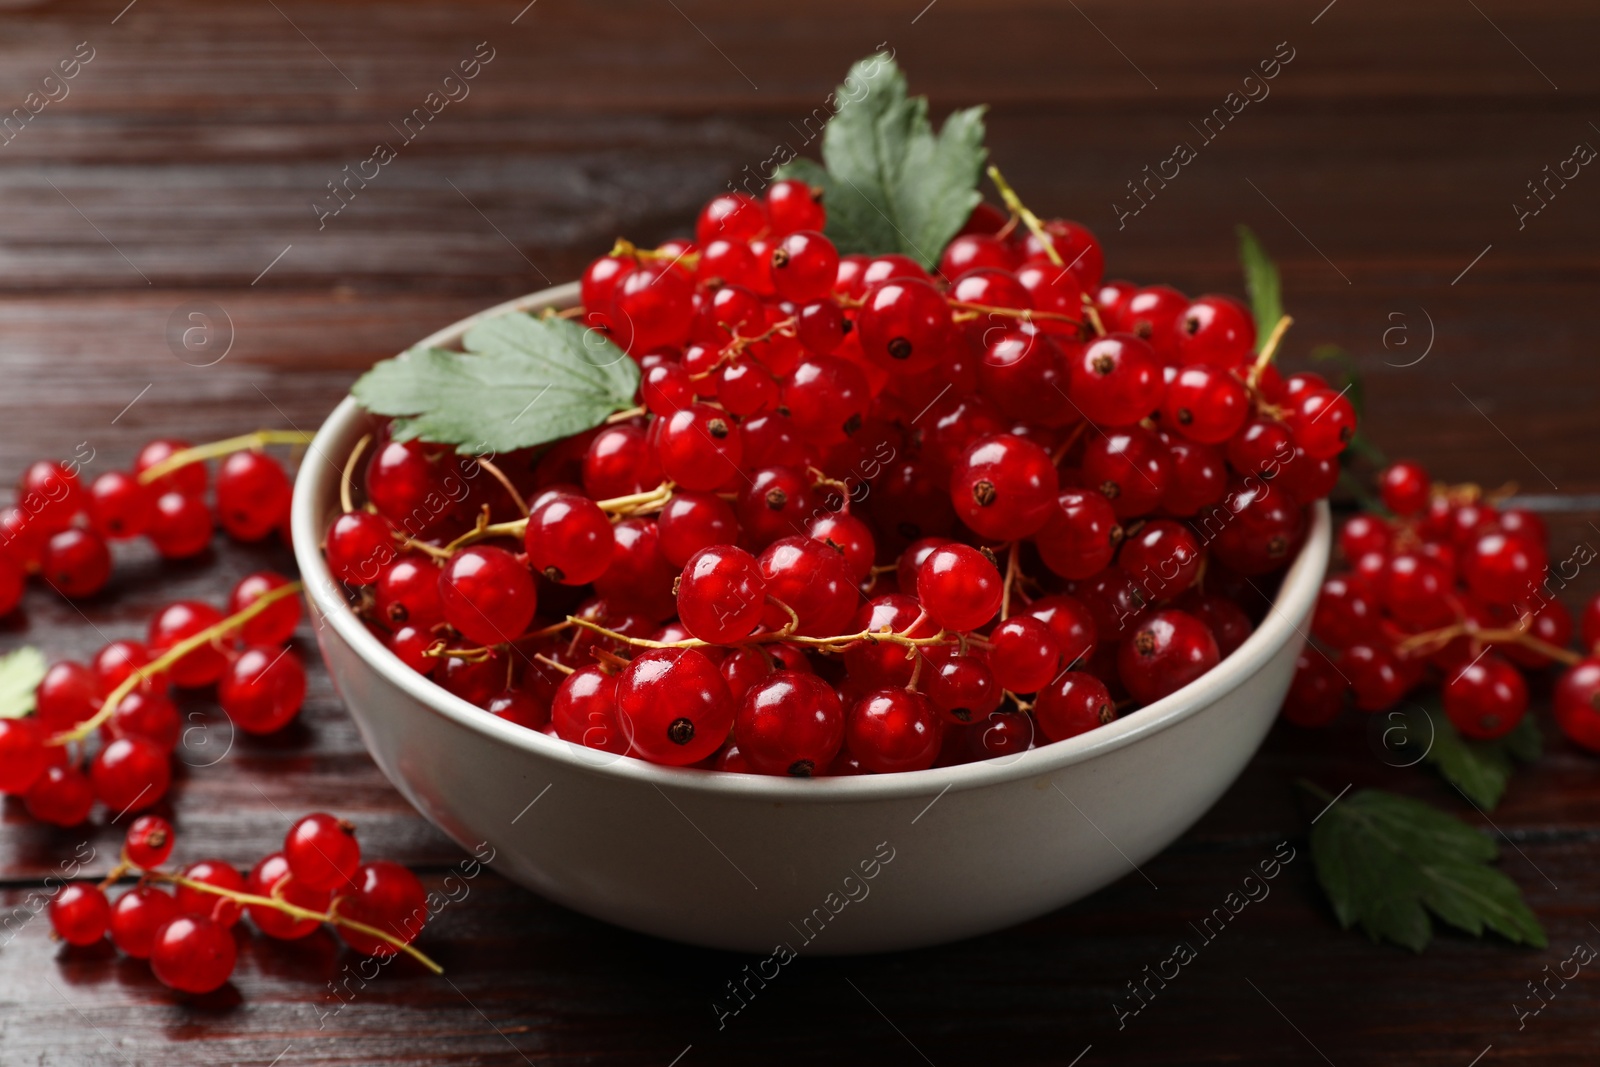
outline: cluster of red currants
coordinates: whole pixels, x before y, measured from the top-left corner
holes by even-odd
[[[1325,580],[1313,618],[1313,643],[1303,651],[1282,713],[1291,721],[1307,727],[1331,724],[1350,700],[1365,712],[1384,712],[1430,678],[1439,681],[1444,712],[1460,734],[1479,741],[1500,738],[1514,729],[1528,710],[1529,695],[1524,673],[1560,662],[1570,667],[1556,687],[1556,719],[1565,733],[1582,745],[1600,752],[1600,659],[1582,659],[1568,648],[1574,634],[1574,619],[1556,596],[1584,560],[1569,560],[1553,574],[1545,524],[1535,513],[1516,507],[1497,507],[1475,487],[1434,484],[1419,463],[1404,461],[1385,468],[1379,475],[1379,496],[1387,514],[1361,513],[1344,522],[1337,547],[1350,569]],[[1600,600],[1598,596],[1583,615],[1582,642],[1592,650],[1600,640]]]
[[[89,597],[104,588],[114,568],[109,541],[146,536],[165,559],[194,557],[210,545],[215,523],[240,541],[258,541],[277,530],[287,543],[291,481],[281,464],[258,447],[279,440],[301,442],[304,434],[265,431],[239,439],[238,450],[226,450],[238,442],[220,442],[222,450],[194,449],[187,442],[166,439],[151,441],[139,452],[133,471],[107,471],[83,487],[77,462],[38,461],[27,468],[18,484],[17,503],[0,511],[0,616],[20,604],[26,576],[36,572],[65,597]],[[215,521],[206,500],[209,476],[204,456],[226,454],[218,470],[215,491]]]
[[[228,616],[203,601],[178,601],[161,608],[150,621],[146,642],[118,639],[100,649],[88,665],[65,659],[50,666],[36,689],[33,715],[0,720],[0,794],[20,795],[33,818],[65,827],[86,821],[97,798],[115,816],[154,805],[166,794],[171,780],[170,760],[185,730],[168,687],[189,689],[215,685],[219,703],[237,729],[260,735],[281,729],[297,715],[305,695],[306,675],[298,656],[286,645],[300,619],[299,585],[274,572],[258,572],[241,579],[231,592]],[[97,731],[102,742],[91,757],[87,744]]]
[[[1330,492],[1356,420],[1349,402],[1314,373],[1282,377],[1271,361],[1287,319],[1258,348],[1256,323],[1238,300],[1104,280],[1101,246],[1082,225],[981,206],[944,251],[935,276],[904,255],[840,255],[824,233],[825,211],[812,187],[780,180],[760,200],[738,193],[717,196],[700,212],[695,237],[644,251],[624,241],[583,273],[581,316],[620,345],[641,367],[639,407],[544,449],[496,457],[473,508],[427,508],[466,462],[442,447],[380,437],[364,472],[368,505],[337,517],[324,545],[332,572],[355,589],[368,622],[403,662],[492,713],[579,744],[661,763],[780,775],[883,773],[989,758],[1074,736],[1186,685],[1240,645],[1306,534],[1306,506]]]
[[[385,957],[404,950],[435,966],[410,947],[430,915],[425,891],[413,872],[388,860],[363,863],[352,825],[326,813],[301,817],[288,832],[283,850],[266,855],[246,875],[224,860],[208,859],[188,864],[180,872],[162,869],[176,844],[174,830],[166,820],[150,814],[137,818],[128,830],[120,862],[100,884],[83,882],[66,885],[49,903],[49,916],[55,935],[75,946],[94,945],[109,934],[116,947],[130,957],[148,960],[156,978],[171,989],[198,994],[214,991],[229,980],[237,960],[234,926],[246,912],[262,935],[279,940],[303,939],[325,923],[333,925],[343,942],[366,955]],[[138,874],[138,883],[111,901],[105,891],[128,874]]]

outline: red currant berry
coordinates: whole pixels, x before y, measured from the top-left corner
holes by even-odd
[[[1169,453],[1169,475],[1167,487],[1160,500],[1161,509],[1177,516],[1194,516],[1221,502],[1226,495],[1229,475],[1224,451],[1219,447],[1191,442],[1179,435],[1161,434],[1161,439]]]
[[[65,596],[76,599],[91,596],[103,589],[112,574],[112,559],[108,546],[98,535],[86,529],[70,528],[53,534],[45,544],[41,562],[41,572],[52,587]]]
[[[854,363],[836,356],[812,354],[800,360],[783,382],[783,400],[793,427],[805,439],[820,445],[831,445],[843,442],[860,429],[871,405],[871,391],[866,376]]]
[[[1308,646],[1298,656],[1294,675],[1282,709],[1283,718],[1298,726],[1310,728],[1326,726],[1337,718],[1345,705],[1345,695],[1351,688],[1335,664],[1316,648]]]
[[[315,890],[332,890],[349,880],[360,864],[361,852],[352,824],[326,813],[314,813],[298,819],[286,834],[283,855],[296,882]]]
[[[987,345],[977,366],[978,379],[983,392],[1003,415],[1037,425],[1056,427],[1079,421],[1080,413],[1069,403],[1063,403],[1068,383],[1068,357],[1047,334],[1009,328],[991,327],[985,337]],[[957,396],[951,402],[967,399]],[[1075,342],[1068,345],[1076,352]]]
[[[178,915],[157,930],[152,941],[149,958],[152,972],[164,985],[182,992],[200,994],[212,992],[227,982],[235,967],[237,950],[232,933],[226,927],[205,918]]]
[[[1119,676],[1130,695],[1143,704],[1152,703],[1180,689],[1217,665],[1221,657],[1214,638],[1203,622],[1186,612],[1170,609],[1147,616],[1119,648],[1117,659]]]
[[[338,914],[388,934],[404,943],[410,943],[419,935],[429,916],[429,910],[426,893],[417,877],[405,867],[388,861],[377,861],[359,866],[333,905]],[[394,955],[400,950],[389,942],[344,925],[335,927],[341,939],[357,951],[371,956],[384,957]]]
[[[138,885],[121,895],[112,907],[109,918],[109,929],[113,941],[119,950],[135,959],[149,959],[157,931],[181,913],[172,895],[152,885]]]
[[[1460,568],[1470,593],[1480,600],[1490,604],[1513,605],[1530,601],[1540,592],[1546,577],[1548,558],[1543,542],[1492,530],[1479,536],[1461,561]]]
[[[1162,421],[1191,440],[1209,444],[1219,444],[1229,440],[1242,428],[1250,412],[1250,399],[1243,382],[1227,371],[1201,364],[1182,367],[1167,388],[1162,408]]]
[[[293,635],[301,617],[301,608],[298,596],[288,595],[279,598],[261,612],[242,625],[238,631],[239,638],[247,644],[280,645],[288,641]],[[254,604],[265,595],[288,584],[289,579],[273,571],[259,571],[240,579],[231,592],[228,605],[228,615],[237,614]],[[384,598],[382,581],[380,578],[379,604],[382,611]],[[430,590],[436,598],[436,592],[431,588],[435,585],[430,576]]]
[[[641,402],[652,414],[663,416],[688,406],[695,401],[695,384],[688,371],[681,364],[665,363],[648,368],[642,376],[640,391]]]
[[[1399,701],[1410,687],[1408,678],[1393,654],[1382,648],[1367,644],[1359,644],[1347,648],[1340,661],[1340,670],[1354,691],[1357,706],[1365,711],[1374,712],[1385,710]]]
[[[642,516],[621,520],[612,527],[614,541],[612,562],[605,573],[594,581],[595,593],[606,600],[616,612],[643,614],[653,621],[665,620],[675,614],[673,583],[680,572],[666,561],[659,548],[660,537],[656,522]]]
[[[178,644],[221,622],[224,616],[216,609],[200,601],[178,601],[162,608],[149,623],[147,642],[150,654],[159,657]],[[185,688],[196,688],[214,683],[227,668],[228,659],[220,639],[196,648],[181,657],[166,670],[172,685]]]
[[[234,725],[249,734],[268,734],[283,728],[297,715],[304,701],[306,686],[305,670],[299,658],[292,650],[268,646],[248,648],[231,663],[218,685],[218,701]]]
[[[33,523],[46,533],[52,533],[66,529],[85,504],[85,495],[74,470],[63,464],[51,461],[38,461],[28,467],[19,481],[17,492],[17,503],[32,519]]]
[[[40,727],[47,734],[69,730],[91,717],[100,709],[102,694],[99,681],[91,669],[74,661],[61,661],[50,666],[36,689],[35,708]]]
[[[1071,401],[1087,419],[1104,426],[1129,426],[1150,415],[1161,406],[1166,388],[1159,360],[1151,346],[1134,336],[1115,334],[1094,341],[1072,356],[1069,367],[1069,393]]]
[[[686,489],[698,491],[710,491],[720,488],[737,476],[742,456],[742,440],[740,428],[725,411],[707,405],[696,404],[667,416],[658,424],[660,468],[664,475]]]
[[[116,688],[129,676],[139,671],[152,661],[153,656],[142,642],[131,640],[113,641],[98,651],[91,663],[91,668],[96,678],[101,693],[108,693]],[[162,674],[143,678],[140,684],[142,688],[165,691],[168,684],[167,675]]]
[[[328,565],[336,579],[353,586],[372,585],[377,581],[383,569],[398,557],[393,528],[383,516],[363,511],[355,511],[339,515],[329,528],[324,547]]]
[[[1112,506],[1103,493],[1082,489],[1065,489],[1057,496],[1057,504],[1046,524],[1036,535],[1035,542],[1044,563],[1055,573],[1070,580],[1087,578],[1103,570],[1113,558],[1124,534]]]
[[[851,682],[867,688],[907,686],[918,669],[926,672],[932,668],[924,650],[910,648],[897,642],[864,640],[849,647],[842,655],[847,675]],[[895,634],[911,639],[931,637],[938,628],[923,612],[918,600],[911,595],[895,593],[876,597],[856,611],[850,626],[852,633]]]
[[[842,746],[844,730],[844,712],[834,688],[812,674],[779,670],[754,685],[741,702],[734,722],[734,736],[738,749],[754,773],[808,777],[827,769]]]
[[[926,611],[942,629],[962,632],[974,630],[988,623],[1000,608],[1003,584],[1000,574],[992,559],[975,549],[957,542],[936,547],[918,569],[916,591]]]
[[[636,357],[662,347],[680,345],[688,339],[694,315],[693,281],[686,271],[667,261],[645,261],[618,281],[613,290],[607,314],[613,338],[620,347]]]
[[[801,230],[822,230],[826,219],[821,188],[793,179],[785,179],[773,183],[766,189],[765,206],[772,233],[779,236]]]
[[[946,247],[940,258],[939,273],[947,279],[956,279],[974,269],[987,268],[1015,271],[1020,264],[1019,256],[1013,246],[1003,240],[987,234],[969,234],[956,236]]]
[[[1079,671],[1068,671],[1055,678],[1037,694],[1034,704],[1034,714],[1041,734],[1051,742],[1065,740],[1109,723],[1117,717],[1115,705],[1105,684],[1091,674]]]
[[[1199,576],[1201,561],[1201,546],[1188,527],[1172,520],[1158,519],[1145,524],[1135,535],[1124,542],[1118,562],[1123,571],[1139,586],[1145,600],[1152,602],[1172,600],[1189,588]]]
[[[439,572],[439,592],[445,620],[468,640],[486,646],[511,642],[525,631],[535,615],[537,592],[532,575],[510,552],[492,546],[479,545],[466,548],[455,554]]]
[[[717,400],[725,410],[741,418],[746,418],[777,407],[780,399],[780,386],[764,366],[753,360],[744,360],[724,365],[717,376]]]
[[[1173,364],[1179,361],[1180,321],[1191,303],[1185,295],[1170,287],[1157,285],[1134,290],[1121,303],[1113,321],[1107,325],[1118,331],[1135,335],[1149,343],[1163,364]]]
[[[1288,563],[1303,541],[1305,530],[1305,517],[1301,508],[1285,498],[1285,494],[1271,492],[1266,484],[1256,481],[1241,484],[1231,490],[1225,504],[1226,516],[1219,507],[1216,520],[1222,524],[1210,546],[1213,557],[1235,572],[1251,577],[1271,572]]]
[[[760,571],[767,584],[766,595],[787,607],[799,620],[796,633],[806,636],[829,636],[839,633],[855,611],[859,595],[842,552],[823,542],[801,536],[783,538],[767,546],[758,557]],[[791,622],[788,613],[781,608],[769,608],[765,617],[768,624],[777,629]]]
[[[790,232],[780,240],[770,255],[771,279],[778,296],[785,300],[800,303],[823,298],[830,293],[837,275],[839,256],[832,242],[818,232],[805,230]]]
[[[100,801],[119,815],[128,811],[145,809],[159,802],[166,793],[170,783],[170,767],[168,754],[150,741],[136,737],[123,737],[110,742],[99,751],[92,762],[90,775],[95,794]]]
[[[165,818],[153,815],[143,815],[134,820],[126,834],[124,845],[124,854],[126,859],[142,869],[150,870],[161,867],[171,853],[175,840],[173,828]]]
[[[1238,366],[1247,359],[1254,350],[1256,341],[1256,326],[1250,313],[1237,299],[1223,295],[1209,295],[1198,298],[1180,316],[1177,336],[1179,357],[1185,362],[1202,364],[1226,370]]]
[[[1085,447],[1082,464],[1082,476],[1085,486],[1097,489],[1108,499],[1117,518],[1126,519],[1146,514],[1159,505],[1167,489],[1171,476],[1171,453],[1156,435],[1140,426],[1131,426],[1089,439]]]
[[[63,827],[79,826],[88,818],[94,802],[94,790],[87,776],[72,766],[50,766],[36,779],[25,795],[25,802],[28,813],[33,819]]]
[[[1085,289],[1092,289],[1098,285],[1103,274],[1103,252],[1098,241],[1088,228],[1079,223],[1064,219],[1049,219],[1044,224],[1044,229],[1061,265],[1072,272]],[[1056,260],[1050,258],[1042,241],[1030,231],[1023,236],[1022,253],[1027,260],[1037,263],[1048,262],[1054,265]]]
[[[1041,530],[1056,509],[1059,490],[1057,474],[1048,452],[1033,442],[1007,433],[978,439],[966,449],[951,472],[950,497],[960,519],[984,537],[1007,540],[1029,536]]]
[[[749,240],[767,229],[768,222],[761,202],[746,194],[734,192],[717,196],[706,204],[699,215],[696,226],[696,243],[703,247],[719,237],[729,240]]]
[[[123,698],[102,730],[107,738],[141,738],[165,753],[170,753],[175,749],[182,730],[182,722],[177,708],[165,693],[136,689]]]
[[[89,487],[86,506],[92,528],[102,536],[113,539],[124,539],[139,536],[147,529],[154,512],[155,496],[146,486],[141,485],[135,475],[120,471],[111,471],[97,477]]]
[[[1050,627],[1040,620],[1026,614],[1007,619],[994,628],[989,637],[988,663],[996,681],[1005,690],[1020,694],[1037,693],[1061,671],[1062,650]]]
[[[678,614],[684,626],[697,638],[716,644],[733,643],[750,635],[762,619],[767,588],[756,559],[747,551],[732,545],[716,545],[701,550],[690,559],[680,578],[677,598]]]
[[[492,715],[531,730],[543,730],[550,720],[549,706],[539,697],[524,689],[507,689],[489,700],[484,709]]]
[[[188,496],[175,492],[166,492],[156,499],[153,513],[145,532],[160,555],[168,559],[183,559],[192,557],[204,551],[211,544],[213,524],[210,512],[201,498]]]
[[[614,543],[612,527],[606,514],[592,499],[574,494],[560,493],[549,496],[533,510],[529,517],[525,535],[525,545],[530,567],[551,581],[567,585],[586,585],[605,572],[611,561]]]
[[[859,583],[868,578],[876,556],[875,539],[871,528],[862,520],[847,512],[828,512],[810,519],[806,526],[807,535],[840,551],[844,556],[852,577]]]
[[[558,688],[551,707],[551,724],[557,736],[571,743],[619,755],[627,753],[632,745],[631,724],[620,716],[616,704],[617,677],[605,673],[597,665],[582,668],[567,676]]]
[[[157,495],[175,491],[185,496],[199,498],[204,495],[208,482],[207,466],[202,462],[195,461],[183,465],[147,483],[149,490]],[[159,439],[147,443],[137,455],[134,466],[134,474],[140,475],[154,467],[165,462],[177,453],[192,448],[189,442],[176,439]]]
[[[1345,559],[1352,562],[1369,553],[1388,553],[1394,534],[1387,522],[1377,516],[1363,513],[1352,517],[1341,528],[1338,540],[1339,549]]]
[[[207,917],[225,926],[232,926],[243,914],[241,906],[225,897],[188,886],[179,885],[176,891],[176,903],[181,914]],[[247,882],[236,868],[222,861],[212,859],[199,861],[184,868],[182,875],[188,880],[235,892],[247,892]]]
[[[883,281],[867,291],[856,321],[863,353],[879,366],[898,375],[910,375],[929,371],[942,363],[954,337],[950,308],[942,294],[927,281],[915,278],[898,277]]]
[[[732,543],[738,539],[739,527],[731,505],[714,494],[675,490],[658,517],[660,554],[671,564],[681,568],[697,552],[713,545]]]
[[[1385,507],[1401,517],[1417,515],[1428,508],[1431,483],[1427,470],[1420,464],[1414,461],[1399,461],[1385,468],[1380,474],[1378,480],[1379,495]]]
[[[29,718],[16,719],[0,719],[0,793],[18,795],[25,793],[44,772],[48,763],[43,734],[37,720]]]
[[[88,883],[75,883],[65,886],[51,901],[48,908],[51,925],[56,934],[71,945],[84,946],[94,944],[104,938],[110,919],[110,907],[103,892],[95,885]]]
[[[1451,596],[1454,586],[1453,575],[1443,563],[1424,554],[1413,552],[1400,552],[1389,558],[1377,590],[1384,606],[1401,624],[1423,627],[1447,624],[1455,615]]]
[[[845,744],[864,768],[877,774],[926,769],[932,766],[939,754],[941,735],[939,718],[927,698],[918,693],[898,688],[884,688],[870,693],[851,706],[845,720]]]
[[[616,689],[617,714],[626,722],[634,744],[629,754],[657,763],[681,766],[697,762],[714,754],[728,738],[735,714],[734,703],[715,664],[695,649],[651,649],[634,658],[619,676]]]
[[[1289,428],[1297,444],[1314,458],[1333,458],[1343,451],[1356,432],[1356,417],[1354,408],[1348,398],[1331,390],[1311,390],[1295,398],[1288,420]]]
[[[1312,633],[1319,640],[1336,649],[1342,649],[1371,640],[1380,623],[1381,613],[1377,599],[1364,581],[1355,575],[1338,575],[1324,581],[1312,619]]]
[[[1449,678],[1443,686],[1443,704],[1446,715],[1461,734],[1474,740],[1490,740],[1504,736],[1519,723],[1527,709],[1529,695],[1522,675],[1507,659],[1489,651]]]
[[[253,895],[280,898],[287,902],[315,912],[325,912],[329,905],[331,894],[326,890],[316,890],[293,879],[286,857],[280,852],[274,852],[260,860],[252,869],[246,881],[246,891]],[[312,934],[320,925],[316,920],[295,917],[275,908],[264,905],[248,905],[247,910],[256,927],[266,936],[281,940],[295,940]]]
[[[218,519],[226,532],[240,541],[258,541],[282,525],[289,509],[292,486],[281,465],[272,457],[264,453],[245,451],[231,454],[223,462],[217,476],[216,494]]]
[[[1563,733],[1575,743],[1593,752],[1600,752],[1600,660],[1587,658],[1563,673],[1555,687],[1553,703],[1556,721]]]
[[[1231,466],[1243,476],[1257,475],[1264,480],[1273,480],[1294,455],[1295,445],[1289,431],[1283,424],[1265,419],[1257,419],[1248,423],[1227,444],[1227,458]]]
[[[585,492],[596,501],[634,494],[655,487],[661,480],[661,467],[656,451],[643,430],[636,426],[622,424],[603,428],[591,441],[583,461],[582,479]]]
[[[932,704],[950,723],[963,724],[982,721],[998,708],[1002,698],[1001,688],[987,664],[975,655],[955,655],[938,658],[930,671],[925,663],[921,684],[925,695]]]

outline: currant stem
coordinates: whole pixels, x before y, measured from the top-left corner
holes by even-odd
[[[1014,318],[1025,321],[1040,320],[1058,321],[1081,327],[1084,322],[1064,313],[1022,308],[1009,308],[954,300],[946,302],[960,313],[971,313],[971,318],[963,319],[957,316],[957,321],[970,321],[984,314],[996,317]]]
[[[1247,383],[1252,391],[1256,390],[1267,367],[1271,362],[1281,341],[1287,330],[1293,323],[1292,317],[1283,314],[1278,320],[1262,347],[1248,375]]]
[[[136,669],[109,694],[95,715],[72,729],[52,736],[46,743],[52,745],[61,745],[86,739],[113,715],[122,700],[148,679],[162,674],[186,655],[217,640],[261,614],[278,601],[299,593],[304,586],[300,581],[291,581],[264,594],[244,609],[177,643],[153,661]]]
[[[987,174],[996,187],[1008,209],[1019,218],[1029,230],[1039,241],[1053,265],[1061,268],[1065,265],[1040,219],[1022,203],[1021,199],[1003,177],[998,167],[991,165],[987,169]]]
[[[354,474],[362,455],[373,440],[373,435],[369,433],[363,436],[353,448],[341,472],[340,489],[340,500],[342,512],[347,514],[356,510],[353,500],[353,484]]]
[[[506,475],[494,464],[488,460],[480,457],[475,460],[480,467],[494,477],[508,493],[517,507],[521,515],[525,518],[529,515],[529,508],[521,494]]]
[[[315,434],[297,430],[261,430],[255,432],[178,451],[140,473],[137,479],[141,485],[147,485],[176,470],[193,463],[246,450],[257,450],[273,444],[302,445],[310,443]]]
[[[1000,612],[1000,619],[1003,623],[1010,615],[1010,608],[1013,586],[1017,579],[1018,573],[1020,542],[1013,541],[1008,550],[1006,566],[1003,582]]]
[[[382,941],[410,955],[436,974],[443,974],[443,968],[426,955],[409,944],[382,930],[338,914],[333,904],[328,912],[319,912],[298,906],[276,897],[258,895],[216,886],[165,871],[154,870],[145,872],[144,877],[226,898],[246,906],[268,907],[296,918],[345,927]]]
[[[605,424],[610,425],[628,421],[634,418],[645,416],[649,410],[642,406],[635,406],[615,412],[605,419]]]
[[[674,642],[664,642],[629,636],[575,616],[568,616],[568,622],[623,644],[653,649],[725,647],[783,642],[828,651],[842,651],[858,642],[899,644],[914,649],[922,646],[953,643],[953,636],[942,630],[927,638],[911,638],[900,632],[862,631],[854,634],[825,637],[808,637],[780,631],[752,635],[742,640],[718,645],[695,638]]]

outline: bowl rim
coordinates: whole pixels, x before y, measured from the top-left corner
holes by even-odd
[[[499,719],[408,668],[382,644],[355,613],[325,565],[321,550],[324,531],[313,522],[322,502],[336,497],[342,461],[366,412],[348,395],[325,420],[309,447],[308,456],[323,456],[327,462],[302,462],[295,479],[291,518],[294,551],[306,592],[318,614],[368,667],[430,711],[489,739],[582,772],[675,791],[786,803],[828,803],[875,799],[937,798],[948,792],[998,785],[1048,774],[1119,749],[1179,723],[1234,691],[1296,636],[1305,636],[1300,621],[1309,615],[1326,568],[1331,537],[1331,515],[1326,499],[1313,506],[1309,534],[1285,575],[1265,619],[1238,649],[1206,674],[1164,698],[1081,735],[992,760],[892,774],[799,779],[657,765],[633,758],[602,753]],[[528,294],[486,309],[443,328],[418,343],[422,347],[454,344],[476,322],[509,312],[571,306],[577,303],[579,285],[574,282]]]

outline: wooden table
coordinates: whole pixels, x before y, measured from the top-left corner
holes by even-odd
[[[89,56],[63,91],[0,145],[0,470],[15,473],[31,458],[92,452],[89,474],[127,464],[142,441],[166,432],[206,441],[260,426],[314,428],[361,368],[473,309],[573,276],[620,233],[649,242],[683,231],[706,195],[786,142],[803,148],[807,120],[851,61],[886,41],[938,110],[987,100],[993,157],[1039,211],[1080,217],[1102,235],[1113,275],[1238,292],[1232,224],[1252,224],[1281,263],[1295,327],[1286,360],[1302,367],[1313,342],[1338,342],[1354,352],[1367,379],[1369,434],[1393,455],[1417,455],[1450,481],[1517,482],[1552,519],[1555,554],[1599,540],[1594,287],[1600,267],[1600,176],[1583,171],[1522,222],[1513,206],[1581,140],[1600,145],[1600,10],[1574,0],[1516,5],[1500,0],[1075,3],[957,0],[762,5],[715,0],[447,3],[150,0],[40,3],[0,3],[0,116],[19,106],[60,61]],[[940,949],[866,959],[802,960],[720,1031],[710,1004],[745,959],[652,941],[567,912],[486,873],[424,936],[447,977],[399,962],[362,987],[333,939],[249,945],[229,994],[185,1005],[114,953],[61,950],[36,919],[0,946],[0,1063],[640,1063],[1321,1063],[1594,1063],[1600,1042],[1600,983],[1587,971],[1519,1031],[1510,1005],[1581,939],[1600,944],[1597,763],[1557,738],[1491,817],[1507,844],[1503,861],[1549,929],[1546,952],[1444,934],[1420,957],[1339,931],[1303,857],[1308,809],[1292,780],[1393,787],[1486,823],[1427,773],[1386,767],[1353,718],[1329,734],[1277,729],[1237,786],[1170,851],[1091,899],[1016,929]],[[287,815],[327,807],[356,819],[369,852],[411,863],[437,886],[461,854],[408,808],[370,762],[302,634],[314,671],[305,715],[284,737],[232,741],[203,698],[188,706],[226,754],[215,766],[185,768],[172,800],[183,853],[249,862],[280,841]],[[290,565],[281,549],[246,550],[220,540],[212,557],[172,566],[131,545],[107,593],[77,607],[35,588],[2,641],[81,658],[108,638],[137,635],[154,606],[178,596],[217,598],[247,568]],[[1121,1031],[1112,1003],[1286,837],[1302,858]],[[26,907],[61,860],[86,845],[106,867],[119,829],[50,832],[7,802],[0,844],[0,903]],[[470,87],[408,143],[394,129],[480,41],[493,54]],[[1195,126],[1263,60],[1293,50],[1269,92],[1203,145]],[[384,140],[399,154],[336,215],[320,220],[312,205]],[[1198,156],[1134,215],[1128,187],[1184,140]],[[175,341],[191,324],[207,327],[205,357]],[[1571,603],[1600,585],[1583,573]]]

